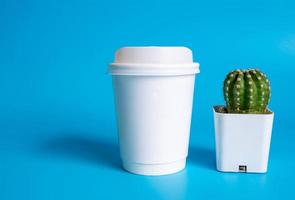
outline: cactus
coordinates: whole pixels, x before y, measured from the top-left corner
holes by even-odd
[[[227,108],[226,108],[228,113],[250,113],[254,114],[267,113],[267,106],[269,102],[270,98],[270,84],[265,74],[255,69],[251,69],[247,70],[235,70],[229,73],[225,78],[224,83],[223,90]]]

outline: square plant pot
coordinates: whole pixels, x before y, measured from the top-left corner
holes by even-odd
[[[270,144],[274,114],[272,111],[268,114],[234,114],[217,112],[218,106],[213,107],[214,117],[215,134],[216,152],[216,160],[217,170],[224,172],[238,172],[259,173],[263,173],[267,172]]]

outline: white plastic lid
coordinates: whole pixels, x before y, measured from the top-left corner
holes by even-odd
[[[115,59],[114,63],[111,63],[109,67],[109,73],[113,75],[177,75],[194,74],[199,73],[199,64],[193,62],[192,52],[189,48],[183,47],[155,47],[125,47],[120,49],[116,51]]]

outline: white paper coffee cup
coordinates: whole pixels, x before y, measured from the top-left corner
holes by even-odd
[[[120,152],[124,168],[128,171],[136,174],[147,175],[161,175],[175,173],[185,168],[189,139],[191,119],[195,75],[199,71],[199,64],[193,62],[191,49],[183,47],[125,47],[120,49],[116,52],[115,61],[109,67],[109,73],[112,75],[113,79],[119,136]]]

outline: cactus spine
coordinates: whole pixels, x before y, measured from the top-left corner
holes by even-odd
[[[267,112],[267,106],[269,102],[270,98],[270,84],[265,74],[255,69],[250,69],[248,70],[235,70],[229,73],[226,77],[224,81],[223,91],[227,107],[227,113],[263,113]]]

